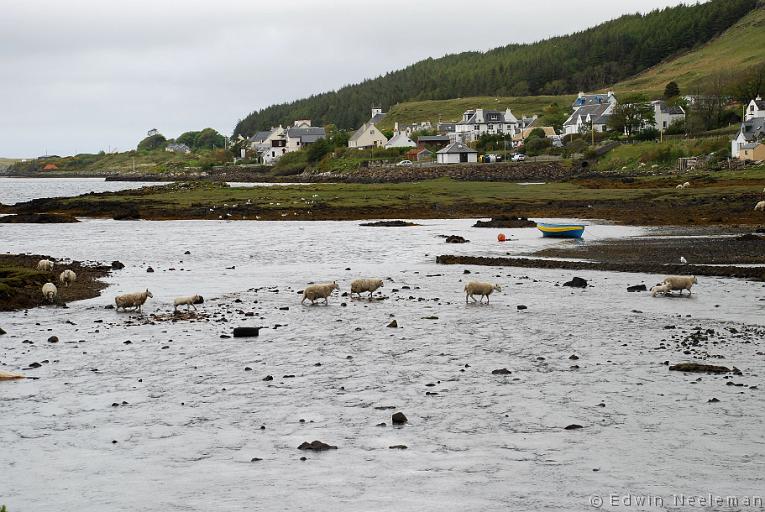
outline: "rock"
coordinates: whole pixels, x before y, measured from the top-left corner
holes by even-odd
[[[498,369],[491,371],[492,375],[508,375],[512,373],[511,371],[506,368],[500,368],[502,369]]]
[[[233,334],[234,338],[251,337],[255,337],[259,336],[259,331],[262,327],[234,327]]]
[[[517,305],[517,310],[526,310],[529,308],[525,305]]]
[[[140,220],[141,218],[139,211],[134,207],[130,207],[123,211],[115,213],[113,216],[113,220]]]
[[[74,216],[63,214],[41,213],[21,213],[23,214],[9,215],[0,217],[0,223],[33,223],[38,224],[61,223],[76,223],[80,221]]]
[[[570,424],[563,429],[568,430],[573,430],[582,429],[583,427],[582,425],[576,424]]]
[[[639,285],[629,286],[627,289],[628,292],[642,292],[647,291],[647,288],[645,284],[641,284]]]
[[[256,462],[264,460],[261,458],[255,457],[251,459],[251,462]]]
[[[389,221],[383,221],[364,223],[360,224],[360,226],[367,227],[405,227],[418,226],[418,224],[406,221],[398,220],[391,220]]]
[[[577,360],[580,358],[577,355],[573,354],[568,358],[571,360]]]
[[[392,415],[392,424],[395,425],[402,425],[408,422],[408,420],[406,416],[401,412],[397,412]]]
[[[333,449],[337,449],[337,446],[332,446],[326,443],[316,440],[309,442],[304,442],[297,448],[300,450],[323,451]]]
[[[467,269],[466,268],[463,272],[463,274],[467,275],[472,273],[471,272],[471,271]]]
[[[389,328],[397,328],[398,326],[397,322],[394,318],[387,326]]]
[[[261,380],[265,381],[273,381],[273,376],[269,375],[268,375]]]
[[[0,330],[0,335],[4,335],[7,334],[6,331],[4,331],[1,327]]]
[[[456,235],[452,235],[447,237],[446,236],[445,242],[449,244],[460,244],[467,243],[470,241],[461,236]]]
[[[680,363],[669,367],[669,370],[696,373],[716,373],[714,374],[731,373],[730,369],[724,366],[720,366],[697,363]]]
[[[483,221],[479,220],[472,226],[478,228],[519,228],[536,227],[536,223],[524,217],[504,216],[497,216],[499,217],[494,217],[489,221]]]
[[[741,241],[758,241],[765,240],[765,237],[761,236],[762,235],[753,234],[749,233],[751,234],[745,234],[740,236],[736,238],[736,240]],[[760,232],[760,230],[757,231]]]
[[[565,287],[586,288],[588,285],[587,281],[585,279],[578,277],[574,277],[572,280],[563,284],[564,288]]]
[[[192,253],[188,250],[184,252],[184,255],[189,255]],[[258,460],[260,460],[259,458]]]
[[[111,263],[111,268],[115,270],[119,270],[125,268],[125,265],[119,261],[116,260]]]
[[[708,403],[719,403],[720,401],[720,400],[716,398],[711,398],[713,399],[708,400]]]
[[[153,268],[152,267],[148,267],[146,270],[147,273],[153,273],[155,272]]]
[[[59,338],[56,336],[50,336],[47,341],[50,343],[57,343],[59,342]]]
[[[389,446],[389,449],[405,449],[409,448],[405,445],[391,445],[393,446]]]

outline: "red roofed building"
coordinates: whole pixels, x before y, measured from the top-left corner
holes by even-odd
[[[58,170],[58,166],[52,163],[47,163],[43,168],[44,171],[49,171]]]

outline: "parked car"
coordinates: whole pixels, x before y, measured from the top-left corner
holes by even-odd
[[[512,161],[517,162],[524,161],[526,158],[525,154],[519,153],[514,155],[513,154]]]
[[[408,160],[402,160],[395,165],[400,166],[411,166],[413,165],[412,161]]]

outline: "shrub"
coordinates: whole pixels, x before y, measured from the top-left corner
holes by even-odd
[[[137,149],[140,151],[149,151],[163,148],[167,145],[167,141],[165,137],[161,134],[156,134],[145,138],[138,144]]]

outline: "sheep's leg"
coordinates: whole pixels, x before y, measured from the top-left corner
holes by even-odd
[[[197,309],[194,304],[190,304],[191,307],[196,311]]]
[[[490,298],[487,294],[486,298],[487,300],[487,304],[491,303],[490,302]]]
[[[371,300],[373,297],[373,293],[371,290],[369,293],[369,299]]]
[[[305,300],[306,300],[306,296],[304,295],[301,301],[301,305],[304,304]]]
[[[325,305],[328,305],[328,297],[326,297],[324,298],[325,302]]]
[[[470,298],[475,302],[478,302],[478,300],[476,300],[473,294],[470,294]]]
[[[469,295],[470,294],[466,293],[466,303],[470,302],[469,301],[468,298],[469,300]]]

